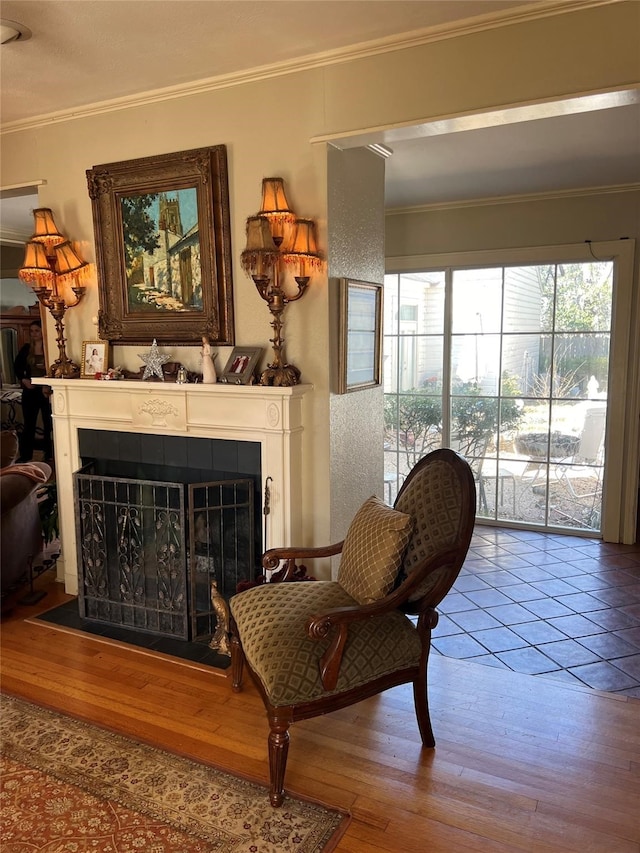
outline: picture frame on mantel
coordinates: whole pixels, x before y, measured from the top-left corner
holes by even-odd
[[[226,145],[208,147],[95,166],[86,172],[89,194],[92,204],[100,305],[99,316],[99,337],[113,344],[142,344],[153,338],[164,344],[183,344],[199,342],[206,336],[212,345],[234,345],[233,294],[228,179]]]
[[[342,394],[381,385],[382,341],[382,284],[344,278],[338,280],[340,292],[339,333],[339,368],[338,393]]]
[[[107,372],[109,359],[109,346],[106,341],[98,340],[84,340],[82,345],[81,378],[93,378]]]
[[[248,347],[235,347],[230,356],[220,378],[220,382],[229,384],[242,385],[249,385],[254,383],[255,379],[255,372],[259,361],[262,355],[262,348]]]

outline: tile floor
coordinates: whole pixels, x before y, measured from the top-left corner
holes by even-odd
[[[640,543],[632,546],[606,544],[599,540],[477,525],[467,559],[454,587],[439,607],[440,621],[433,634],[432,649],[444,655],[546,677],[640,698]]]

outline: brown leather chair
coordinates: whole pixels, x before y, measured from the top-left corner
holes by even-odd
[[[282,804],[291,723],[345,707],[396,685],[412,681],[418,727],[425,748],[435,745],[428,707],[427,666],[432,631],[439,617],[435,609],[450,589],[460,571],[470,543],[475,518],[476,494],[472,470],[463,458],[450,449],[438,449],[420,460],[407,477],[391,509],[376,498],[369,499],[356,515],[343,542],[323,548],[275,548],[263,555],[263,566],[270,571],[281,567],[285,582],[299,567],[295,561],[342,554],[337,581],[267,583],[236,594],[230,601],[232,645],[232,686],[240,691],[245,660],[263,699],[269,722],[270,801],[274,807]]]
[[[18,438],[12,431],[1,431],[0,436],[0,539],[0,593],[4,596],[10,588],[28,573],[30,561],[41,553],[43,545],[43,536],[38,503],[38,489],[50,478],[52,470],[48,464],[41,462],[15,464],[18,451]]]

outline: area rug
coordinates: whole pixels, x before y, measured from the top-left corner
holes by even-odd
[[[129,739],[103,729],[9,696],[0,698],[0,735],[2,747],[0,803],[0,849],[5,853],[45,851],[49,853],[243,853],[318,853],[332,850],[346,827],[346,814],[287,796],[281,809],[271,809],[266,788],[218,770]]]

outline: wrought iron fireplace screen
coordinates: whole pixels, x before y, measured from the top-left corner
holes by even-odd
[[[211,585],[214,580],[225,598],[233,594],[239,581],[252,579],[255,571],[254,481],[250,479],[220,480],[189,484],[108,476],[98,472],[95,460],[74,474],[79,578],[79,605],[81,618],[160,635],[195,641],[209,639],[215,630],[217,619],[211,601]]]

